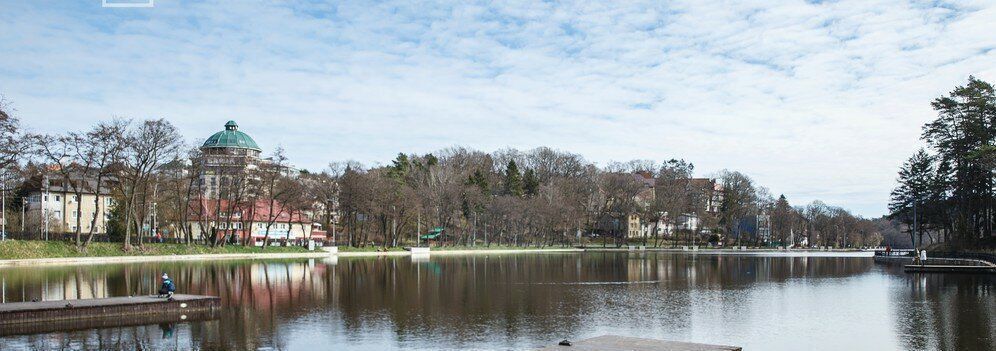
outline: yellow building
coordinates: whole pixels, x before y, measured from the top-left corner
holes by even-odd
[[[82,232],[86,233],[90,231],[94,213],[97,213],[95,228],[95,233],[105,233],[111,210],[114,205],[114,201],[107,186],[101,188],[98,199],[98,193],[92,190],[96,185],[92,183],[84,184],[76,178],[69,182],[51,177],[40,177],[34,190],[30,191],[27,197],[27,209],[28,215],[26,219],[32,227],[45,229],[49,232],[76,232],[78,223]],[[84,189],[82,196],[78,198],[74,186],[79,186]],[[77,221],[78,207],[81,212],[81,217]]]

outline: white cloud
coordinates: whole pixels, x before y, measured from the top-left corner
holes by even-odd
[[[40,132],[79,129],[108,116],[168,117],[193,140],[205,137],[233,118],[267,150],[283,144],[297,165],[315,169],[336,158],[384,162],[398,152],[426,152],[457,144],[487,150],[507,147],[529,148],[543,145],[578,152],[595,161],[682,157],[694,161],[703,175],[725,168],[742,170],[797,204],[819,198],[870,216],[883,214],[897,166],[918,147],[920,125],[934,116],[928,101],[965,82],[969,74],[996,82],[996,8],[989,2],[849,1],[813,3],[798,1],[756,1],[743,4],[690,2],[446,3],[194,2],[162,0],[153,9],[103,9],[98,3],[0,1],[0,90],[14,101],[24,122]]]

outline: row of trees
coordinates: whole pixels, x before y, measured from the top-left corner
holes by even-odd
[[[136,235],[157,208],[153,204],[163,200],[156,190],[166,165],[175,159],[181,145],[180,136],[169,122],[161,119],[144,121],[134,124],[124,120],[114,120],[98,123],[87,132],[70,132],[54,135],[29,134],[18,129],[18,120],[5,113],[8,124],[13,126],[11,142],[4,147],[18,150],[13,162],[4,169],[6,175],[12,175],[19,188],[14,190],[24,212],[27,194],[56,184],[78,199],[70,210],[74,212],[73,240],[78,247],[85,249],[98,232],[101,211],[94,211],[85,217],[83,211],[83,194],[93,194],[92,208],[103,208],[110,197],[116,209],[118,223],[110,225],[122,229],[125,246],[130,248],[133,235],[141,245],[142,236]],[[39,219],[32,231],[47,230],[39,225],[43,220],[40,209],[34,217]],[[65,231],[56,221],[53,229]],[[84,221],[90,229],[84,233]]]
[[[634,239],[627,227],[634,217],[640,219],[641,227],[637,239],[654,246],[725,241],[742,244],[812,245],[846,247],[879,245],[884,238],[873,221],[854,216],[844,209],[817,202],[794,208],[783,195],[774,200],[766,190],[742,173],[723,170],[716,181],[722,188],[714,188],[713,179],[693,178],[694,165],[683,160],[671,160],[660,164],[644,160],[616,163],[600,168],[577,155],[542,147],[525,152],[511,149],[488,153],[461,148],[450,148],[434,154],[418,155],[399,154],[388,166],[366,167],[356,163],[336,163],[323,175],[338,186],[337,200],[348,243],[358,245],[373,241],[385,246],[419,242],[416,233],[423,233],[429,225],[446,228],[448,243],[464,245],[579,245],[596,236],[618,244]],[[745,219],[763,217],[749,226]]]
[[[901,223],[918,247],[943,242],[966,248],[994,246],[993,227],[996,220],[996,119],[996,96],[993,85],[971,76],[966,85],[957,87],[948,95],[935,99],[931,104],[938,114],[936,119],[924,125],[921,138],[927,145],[927,149],[920,149],[901,166],[898,178],[899,184],[892,193],[890,205],[891,217]]]
[[[99,205],[104,195],[113,197],[116,204],[112,231],[119,231],[125,246],[140,245],[154,232],[164,232],[184,242],[196,242],[190,223],[195,222],[201,233],[211,233],[202,243],[222,246],[237,239],[230,228],[264,225],[267,230],[279,220],[308,215],[341,244],[395,246],[422,243],[421,235],[433,228],[442,228],[441,243],[456,245],[580,245],[599,237],[602,244],[633,240],[633,220],[639,220],[637,240],[652,246],[686,243],[723,242],[744,245],[811,245],[845,247],[878,245],[882,241],[881,226],[842,209],[818,202],[793,207],[783,195],[776,198],[742,172],[724,171],[711,179],[693,177],[695,165],[680,158],[659,163],[642,159],[600,167],[575,154],[543,147],[527,151],[507,149],[489,153],[456,147],[425,155],[400,154],[388,164],[368,167],[356,162],[333,162],[321,172],[290,172],[283,150],[278,148],[264,161],[249,167],[212,168],[223,176],[216,188],[204,183],[204,156],[198,147],[189,147],[170,122],[162,119],[139,121],[114,120],[97,123],[90,131],[34,136],[21,131],[17,118],[4,111],[0,152],[2,166],[12,174],[19,173],[25,187],[37,186],[28,181],[42,174],[59,181],[77,195],[98,193],[94,205]],[[83,249],[97,233],[97,213],[86,219],[77,201],[74,242]],[[83,233],[83,221],[90,221],[89,232]],[[266,219],[253,215],[256,210],[267,214]],[[235,164],[251,164],[252,160],[244,159]]]

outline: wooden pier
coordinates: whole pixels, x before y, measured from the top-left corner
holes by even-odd
[[[605,335],[573,342],[572,341],[570,346],[558,345],[546,347],[538,351],[650,351],[741,351],[742,347],[730,346],[702,344],[659,340],[609,335]]]
[[[177,294],[172,301],[153,296],[117,297],[112,298],[6,303],[0,304],[0,335],[21,334],[39,330],[48,331],[61,330],[61,325],[70,329],[75,326],[85,326],[95,328],[128,325],[152,324],[190,320],[202,320],[216,318],[221,306],[219,297]]]
[[[996,267],[992,266],[974,265],[935,265],[931,264],[923,265],[912,264],[904,266],[904,272],[911,273],[977,273],[990,273],[988,274],[996,273]]]

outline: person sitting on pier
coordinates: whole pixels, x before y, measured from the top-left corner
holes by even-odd
[[[175,290],[175,286],[173,282],[166,273],[163,273],[162,278],[163,280],[162,285],[159,291],[159,297],[166,296],[168,300],[172,301],[172,296]]]

